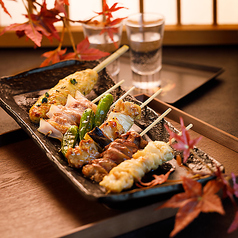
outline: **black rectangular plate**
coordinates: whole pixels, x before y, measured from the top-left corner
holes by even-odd
[[[181,191],[182,187],[180,183],[169,184],[165,184],[148,189],[133,188],[118,194],[106,194],[104,189],[96,183],[94,183],[82,176],[81,171],[69,167],[62,155],[59,151],[60,147],[59,141],[46,137],[37,131],[38,126],[32,123],[29,118],[28,112],[41,93],[57,84],[59,80],[70,74],[83,69],[96,67],[97,61],[86,62],[70,60],[62,62],[42,68],[37,68],[12,76],[0,78],[0,105],[23,129],[37,144],[45,153],[49,159],[76,187],[83,195],[90,199],[96,200],[106,204],[112,207],[123,207],[127,204],[141,206],[147,202],[152,202],[154,198],[158,199],[162,199],[169,194]],[[103,70],[99,75],[99,79],[93,90],[87,97],[91,100],[111,87],[114,83],[107,71]],[[164,119],[146,134],[153,140],[159,140],[168,141],[168,134],[164,127],[165,122],[173,129],[172,125]],[[142,130],[152,123],[158,116],[156,112],[148,107],[145,107],[142,111],[142,119],[136,122],[136,129]],[[198,149],[198,153],[200,157],[212,164],[217,164],[215,160],[202,151]],[[178,166],[171,176],[172,179],[179,179],[186,171]],[[116,101],[125,91],[120,87],[112,92]],[[141,104],[137,99],[129,95],[125,99],[136,103]],[[199,181],[204,182],[212,178],[211,176]]]

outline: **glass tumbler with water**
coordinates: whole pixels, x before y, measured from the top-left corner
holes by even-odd
[[[125,24],[126,24],[127,36],[129,41],[130,47],[130,51],[131,67],[133,74],[133,83],[136,87],[145,89],[152,88],[160,86],[160,73],[162,66],[162,45],[164,30],[164,18],[162,15],[154,13],[140,13],[129,16]]]
[[[84,35],[86,38],[87,36],[91,47],[107,52],[112,53],[117,50],[120,45],[123,25],[122,22],[117,24],[110,27],[105,27],[103,22],[101,18],[97,18],[96,20],[98,20],[91,23],[86,24],[82,24]],[[109,71],[112,76],[116,76],[119,73],[120,69],[120,64],[119,59],[117,59],[109,65],[107,66],[107,70]],[[104,58],[100,60],[103,62]]]

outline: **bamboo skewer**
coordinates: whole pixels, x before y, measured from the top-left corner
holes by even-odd
[[[135,89],[135,86],[134,86],[131,88],[117,100],[112,104],[111,108],[113,108],[119,100],[123,100],[129,93]]]
[[[94,70],[98,73],[107,66],[119,57],[126,52],[129,48],[127,45],[124,45],[112,54],[99,64],[95,67],[92,69]]]
[[[140,107],[142,108],[148,104],[150,102],[157,96],[162,92],[162,89],[160,89],[155,93],[143,103],[142,103]]]
[[[170,108],[168,108],[164,113],[159,116],[156,120],[143,131],[140,133],[140,136],[143,136],[144,135],[153,127],[167,115],[172,109]]]
[[[98,97],[93,100],[92,99],[92,103],[96,103],[98,101],[106,94],[110,92],[118,87],[122,84],[123,84],[125,80],[122,80],[109,89],[102,94],[98,96]]]

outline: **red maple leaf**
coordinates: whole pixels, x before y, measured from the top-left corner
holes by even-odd
[[[97,49],[93,48],[90,48],[90,44],[88,39],[87,37],[77,45],[77,47],[76,52],[69,53],[66,55],[65,55],[64,59],[71,59],[88,60],[96,60],[106,56],[110,55],[110,53],[101,51]]]
[[[236,177],[234,173],[231,173],[232,178],[233,182],[234,195],[238,198],[238,184],[236,182]]]
[[[190,154],[190,152],[194,147],[201,139],[203,137],[199,137],[195,139],[190,139],[190,138],[189,134],[184,125],[184,121],[183,121],[182,117],[180,117],[180,121],[181,127],[182,135],[178,135],[178,134],[170,130],[166,124],[165,126],[170,135],[170,138],[173,138],[178,142],[174,144],[173,143],[172,147],[177,150],[183,151],[184,159],[183,161],[185,164]]]
[[[42,34],[43,34],[48,37],[50,37],[50,33],[48,33],[45,29],[40,26],[32,24],[32,22],[27,22],[25,23],[18,24],[16,23],[12,24],[4,28],[0,35],[4,34],[7,31],[15,31],[18,36],[21,37],[25,35],[29,38],[39,47],[41,46]]]
[[[30,14],[30,17],[34,24],[37,25],[38,25],[45,29],[50,35],[51,36],[55,37],[57,40],[61,40],[60,39],[59,35],[54,25],[55,22],[61,21],[61,19],[57,17],[60,12],[64,12],[66,13],[63,4],[62,6],[63,2],[57,2],[59,3],[55,6],[59,8],[49,9],[47,9],[46,1],[44,0],[43,4],[41,6],[40,12],[37,14]],[[49,39],[51,38],[49,37],[48,37]]]
[[[118,3],[114,3],[110,8],[106,2],[106,0],[103,0],[103,11],[101,12],[95,12],[99,15],[103,15],[106,16],[106,21],[110,21],[113,16],[112,17],[112,13],[124,8],[126,7],[117,7]]]
[[[42,67],[46,66],[50,64],[51,61],[53,65],[55,63],[56,63],[64,59],[64,58],[63,54],[64,55],[67,49],[62,50],[58,48],[56,50],[45,52],[42,56],[47,58],[42,62],[43,63],[39,66]]]
[[[175,225],[174,229],[169,236],[174,236],[183,229],[189,224],[202,212],[206,213],[211,212],[217,212],[221,214],[225,214],[221,201],[219,197],[216,193],[218,192],[220,187],[216,180],[209,181],[202,190],[202,185],[198,182],[194,180],[189,178],[183,177],[183,187],[185,192],[181,193],[175,195],[161,206],[160,208],[170,207],[173,208],[179,208],[175,218]]]
[[[8,11],[6,8],[4,3],[3,0],[0,0],[0,4],[6,14],[7,14],[11,17],[10,13]],[[16,0],[12,0],[14,1]]]
[[[67,16],[67,11],[66,13],[65,5],[69,5],[69,4],[68,0],[55,0],[54,7],[55,9],[59,11],[60,14],[60,12],[64,13],[65,16]]]
[[[227,232],[230,233],[231,233],[237,229],[238,229],[238,211],[236,211],[235,216],[235,217]]]
[[[234,195],[234,190],[230,185],[226,178],[225,177],[226,175],[221,172],[223,171],[221,171],[219,166],[217,166],[217,170],[215,172],[215,176],[217,177],[217,181],[219,182],[221,189],[222,187],[223,193],[223,198],[228,197],[229,197],[232,202],[235,207],[236,205],[233,195]]]
[[[167,181],[167,180],[169,176],[172,171],[171,169],[170,171],[169,171],[165,174],[157,175],[153,175],[154,179],[152,181],[148,182],[142,182],[141,180],[136,183],[137,186],[140,187],[145,186],[150,188],[157,185],[162,184]]]
[[[120,47],[118,46],[117,42],[114,41],[113,34],[118,32],[118,28],[112,26],[114,26],[118,24],[124,19],[126,18],[118,18],[114,20],[107,23],[105,23],[105,27],[103,29],[100,33],[101,34],[105,33],[106,31],[107,33],[114,44],[116,48],[116,49]]]

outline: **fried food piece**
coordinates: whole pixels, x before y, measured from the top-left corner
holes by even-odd
[[[174,157],[172,148],[166,143],[161,141],[151,141],[143,150],[139,150],[134,154],[132,159],[126,160],[115,167],[109,172],[109,176],[107,174],[99,184],[104,187],[105,187],[108,192],[115,193],[120,193],[122,190],[129,189],[133,186],[134,182],[139,180],[149,171],[157,169],[159,165],[167,161],[172,159]]]
[[[76,91],[78,90],[84,95],[88,94],[92,89],[96,82],[97,82],[98,76],[97,72],[91,69],[87,69],[82,71],[76,72],[60,80],[57,85],[56,85],[38,99],[36,103],[30,108],[29,114],[30,120],[34,123],[39,123],[40,118],[47,118],[47,113],[49,110],[51,105],[66,105],[68,94],[75,98]]]

